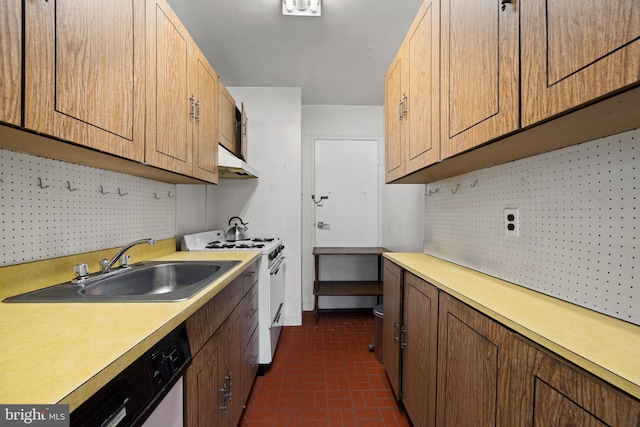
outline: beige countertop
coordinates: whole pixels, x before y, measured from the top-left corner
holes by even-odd
[[[560,300],[422,253],[385,253],[384,256],[403,268],[510,328],[637,398],[640,398],[640,327]]]
[[[258,251],[222,252],[174,252],[175,242],[171,239],[173,246],[170,253],[149,258],[155,260],[239,260],[243,262],[225,274],[190,299],[180,302],[156,303],[0,303],[0,333],[2,348],[0,355],[0,404],[38,404],[67,403],[72,411],[219,292],[262,254]],[[0,299],[44,286],[41,278],[37,287],[27,280],[17,280],[29,266],[0,268]],[[59,283],[58,278],[47,285]]]

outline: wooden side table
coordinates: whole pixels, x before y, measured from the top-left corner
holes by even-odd
[[[318,313],[318,296],[383,296],[383,286],[381,270],[382,256],[382,252],[388,252],[388,250],[382,247],[314,247],[313,252],[315,263],[314,300],[314,319],[317,327]],[[375,281],[362,281],[358,280],[338,281],[319,281],[319,258],[323,255],[366,255],[377,256],[377,273],[378,279]]]

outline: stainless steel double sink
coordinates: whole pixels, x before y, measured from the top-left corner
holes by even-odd
[[[157,302],[174,302],[186,300],[239,264],[240,261],[147,261],[133,264],[129,267],[115,270],[103,276],[94,277],[85,283],[66,282],[42,289],[6,298],[3,302],[56,303]]]

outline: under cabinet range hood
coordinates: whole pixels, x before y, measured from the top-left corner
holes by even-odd
[[[259,178],[259,172],[243,161],[234,155],[223,146],[219,145],[218,158],[218,162],[219,178],[224,179],[244,179]]]

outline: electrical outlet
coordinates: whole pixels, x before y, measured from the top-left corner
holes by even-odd
[[[510,237],[519,237],[519,208],[504,208],[504,235]]]

